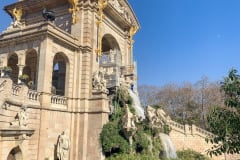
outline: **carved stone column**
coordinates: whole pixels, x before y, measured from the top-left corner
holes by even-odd
[[[23,70],[25,66],[26,65],[18,65],[19,71],[18,77],[19,77],[23,74]],[[21,82],[18,78],[18,83],[22,83]]]

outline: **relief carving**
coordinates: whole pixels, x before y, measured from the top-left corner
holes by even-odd
[[[15,115],[15,120],[12,122],[10,122],[10,126],[15,127],[27,127],[28,121],[28,116],[26,112],[26,107],[23,107],[21,111],[17,113],[16,117]]]
[[[109,2],[113,7],[114,8],[115,8],[118,13],[122,15],[125,19],[126,20],[130,23],[132,23],[132,21],[126,8],[120,4],[118,0],[110,0]]]
[[[105,73],[101,68],[99,71],[94,72],[92,81],[93,85],[93,89],[97,91],[106,92],[108,93],[108,91],[106,87],[106,81],[104,77]]]

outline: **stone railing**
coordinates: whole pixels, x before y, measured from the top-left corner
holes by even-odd
[[[3,90],[7,81],[5,80],[3,80],[0,85],[0,91]]]
[[[210,137],[214,136],[214,134],[203,129],[195,126],[195,128],[196,132],[206,136]]]
[[[131,75],[135,74],[135,69],[134,65],[130,65],[122,67],[122,70],[123,74],[127,75]]]
[[[19,96],[20,91],[21,87],[21,86],[14,84],[13,83],[12,90],[12,94],[16,96]]]
[[[184,125],[181,124],[171,120],[170,122],[169,120],[169,125],[180,129],[183,130],[185,129]]]
[[[40,93],[34,90],[29,90],[27,95],[29,100],[35,101],[39,101]]]
[[[51,99],[51,103],[54,104],[67,105],[67,98],[63,96],[56,95],[52,95]]]
[[[172,128],[173,129],[175,128],[176,130],[176,128],[182,132],[186,134],[188,134],[197,135],[195,134],[201,135],[205,137],[211,137],[215,135],[203,129],[195,126],[196,125],[183,125],[174,121],[170,120],[172,121],[169,121],[168,123]]]

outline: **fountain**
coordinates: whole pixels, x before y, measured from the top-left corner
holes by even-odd
[[[145,119],[144,110],[141,105],[138,95],[135,93],[130,89],[128,89],[128,91],[133,100],[133,107],[135,108],[137,116],[142,117],[144,119]]]
[[[164,154],[167,159],[172,159],[170,158],[176,159],[177,157],[176,151],[172,142],[170,138],[167,134],[161,133],[160,132],[160,136],[164,150]]]
[[[146,119],[149,123],[149,126],[152,128],[159,130],[162,130],[165,125],[168,125],[169,121],[171,121],[171,118],[165,113],[163,109],[159,108],[156,109],[150,106],[145,107]],[[177,157],[176,151],[174,147],[173,143],[168,135],[163,133],[160,133],[159,136],[161,140],[164,151],[164,156],[168,159],[176,159]]]
[[[146,112],[146,116],[150,123],[149,125],[152,127],[161,129],[165,123],[166,124],[170,121],[170,117],[166,115],[166,113],[161,109],[155,109],[149,106],[147,107],[145,113],[144,110],[141,106],[140,101],[138,96],[135,92],[130,89],[128,89],[129,95],[132,97],[133,101],[133,107],[135,108],[137,116],[142,117],[144,120],[145,118],[145,114]],[[161,139],[164,150],[164,156],[168,159],[176,159],[177,157],[176,151],[172,142],[170,138],[167,134],[161,133],[159,135]]]

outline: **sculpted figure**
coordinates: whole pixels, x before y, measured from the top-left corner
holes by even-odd
[[[123,125],[123,129],[125,137],[129,139],[128,140],[131,146],[133,141],[133,136],[134,136],[137,130],[137,128],[135,124],[135,123],[139,121],[138,120],[137,116],[130,112],[129,107],[128,109],[128,105],[125,110],[125,114],[122,119]]]
[[[148,105],[145,109],[145,113],[148,120],[152,125],[154,123],[155,115],[155,109],[149,106]]]
[[[148,120],[151,126],[154,127],[160,128],[170,120],[170,117],[166,115],[166,114],[161,108],[155,109],[150,106],[147,106],[145,110],[145,113]]]
[[[57,146],[57,156],[58,160],[66,160],[70,159],[67,157],[69,157],[70,141],[68,137],[65,132],[64,130],[60,136],[59,135]]]
[[[93,89],[99,91],[107,92],[106,85],[106,81],[104,77],[104,73],[105,74],[103,70],[101,68],[100,70],[94,73],[93,76],[93,81],[92,79],[93,83]]]
[[[9,30],[10,30],[14,28],[20,28],[24,25],[21,23],[21,19],[23,12],[22,14],[22,9],[20,8],[16,8],[16,7],[11,11],[10,12],[13,18],[13,22],[11,22],[11,25],[6,29]]]
[[[135,121],[137,121],[137,119],[135,115],[130,112],[128,107],[126,107],[126,112],[123,118],[123,128],[128,131],[133,130],[137,129],[136,128]]]
[[[24,107],[20,112],[19,111],[15,117],[15,120],[12,122],[10,122],[10,125],[16,127],[26,127],[27,125],[28,117],[26,112],[26,108]]]
[[[119,3],[118,0],[111,0],[110,2],[115,9],[121,14],[124,14],[125,8],[124,10],[124,6],[123,8]]]

